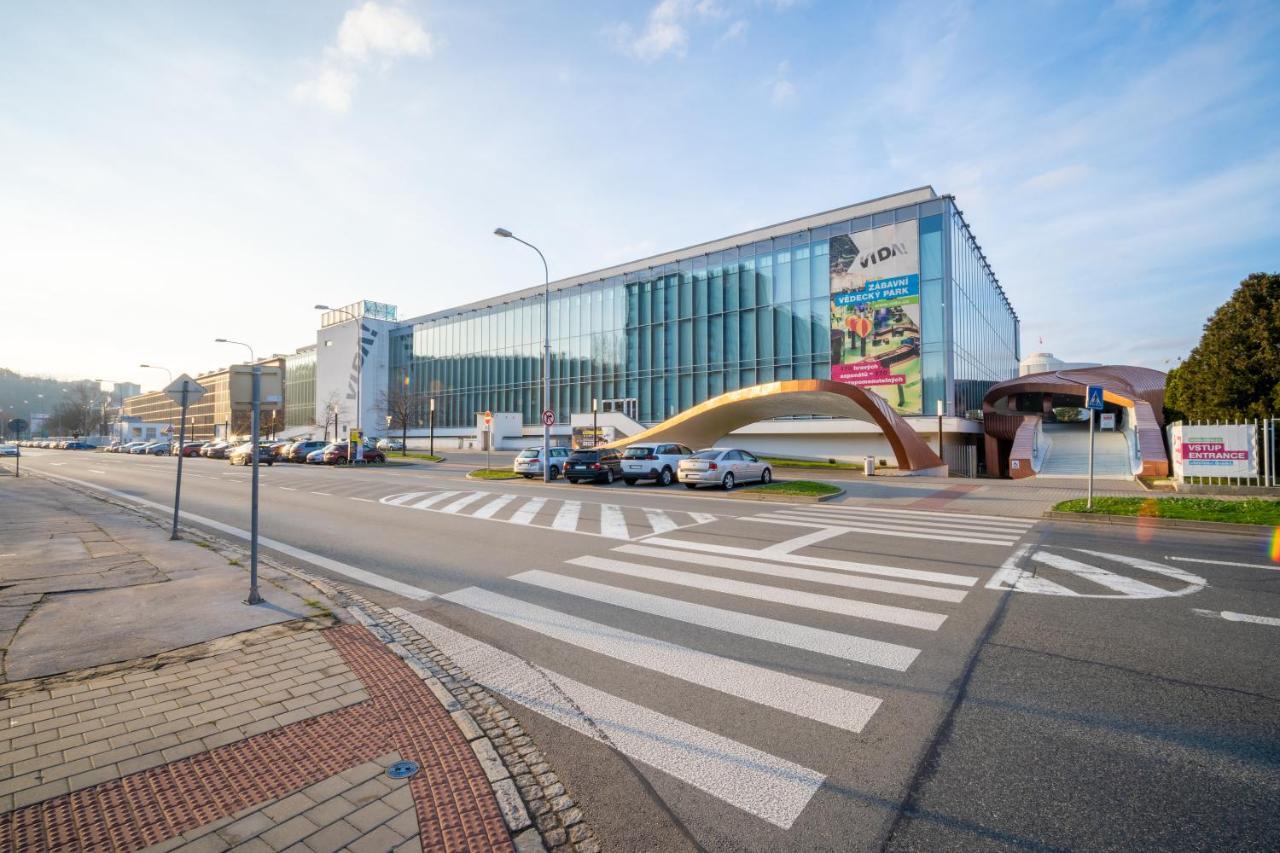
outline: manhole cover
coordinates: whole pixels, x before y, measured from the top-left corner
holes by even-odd
[[[416,762],[406,760],[397,762],[389,767],[386,771],[387,776],[394,779],[401,779],[408,778],[416,774],[420,770],[419,766]]]

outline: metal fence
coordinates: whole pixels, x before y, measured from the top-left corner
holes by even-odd
[[[1246,420],[1204,420],[1178,421],[1167,426],[1172,477],[1179,482],[1198,485],[1277,487],[1277,428],[1280,424],[1280,417]]]

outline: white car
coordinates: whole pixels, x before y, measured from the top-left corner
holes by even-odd
[[[633,486],[638,480],[656,480],[660,486],[669,486],[675,479],[680,462],[692,455],[693,451],[687,447],[679,444],[665,443],[634,445],[627,447],[622,456],[622,477],[627,486]]]
[[[759,480],[763,485],[772,482],[772,472],[770,466],[748,451],[738,448],[718,448],[701,450],[679,463],[677,475],[680,482],[693,489],[700,485],[721,485],[726,490],[732,490],[737,484]]]
[[[519,453],[513,463],[513,472],[530,479],[543,476],[543,450],[541,446],[527,448]],[[554,480],[558,478],[563,470],[564,464],[570,453],[570,449],[563,447],[552,447],[549,474],[549,479]]]
[[[12,457],[21,455],[17,444],[0,444],[0,456]]]
[[[387,451],[400,451],[405,448],[401,439],[391,438],[382,438],[376,442],[376,449]]]

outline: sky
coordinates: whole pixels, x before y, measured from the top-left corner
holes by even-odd
[[[1195,345],[1205,320],[1248,273],[1280,269],[1280,3],[826,2],[799,0],[697,0],[489,3],[472,0],[317,0],[199,3],[0,2],[0,367],[66,379],[96,377],[160,387],[165,374],[137,367],[144,362],[195,373],[240,360],[243,350],[213,341],[219,336],[249,342],[260,356],[314,343],[318,303],[389,302],[406,318],[542,282],[536,255],[491,233],[502,225],[543,248],[554,280],[922,185],[954,196],[1022,321],[1022,352],[1047,350],[1064,359],[1170,367]]]

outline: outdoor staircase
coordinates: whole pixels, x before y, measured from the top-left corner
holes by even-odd
[[[1083,478],[1088,476],[1089,431],[1087,424],[1044,424],[1045,437],[1051,439],[1051,447],[1037,474],[1038,477],[1060,477]],[[1133,479],[1128,444],[1123,433],[1118,431],[1100,431],[1095,428],[1094,439],[1094,478],[1119,479]]]

